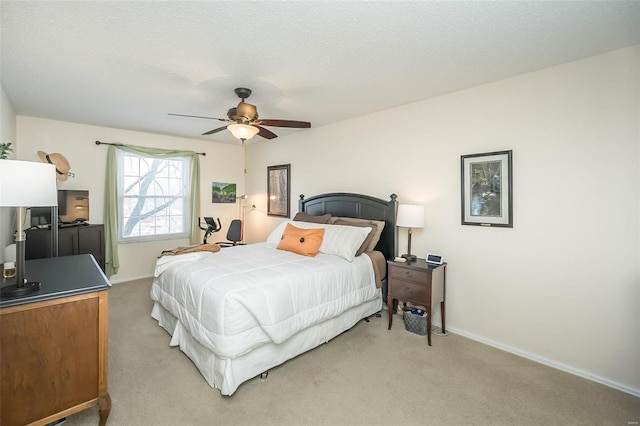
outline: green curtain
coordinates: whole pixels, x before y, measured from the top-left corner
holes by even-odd
[[[124,145],[112,146],[108,147],[105,188],[104,224],[105,228],[105,272],[108,277],[117,273],[119,268],[118,250],[118,217],[117,170],[117,149],[143,156],[154,158],[191,157],[190,189],[191,211],[191,218],[190,240],[191,244],[198,244],[200,240],[200,231],[198,227],[198,218],[200,210],[200,175],[199,154],[192,151],[169,150],[136,146]]]

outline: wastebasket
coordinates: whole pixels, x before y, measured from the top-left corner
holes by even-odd
[[[408,309],[405,308],[403,311],[403,317],[405,325],[406,330],[413,333],[423,336],[427,334],[427,324],[426,311],[422,309],[418,309],[414,308]]]

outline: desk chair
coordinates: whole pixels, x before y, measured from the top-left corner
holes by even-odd
[[[239,245],[245,245],[241,242],[243,238],[242,221],[237,219],[231,221],[226,237],[228,241],[220,242],[215,243],[222,247],[229,247]]]

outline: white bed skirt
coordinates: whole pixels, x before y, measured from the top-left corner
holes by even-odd
[[[163,308],[159,303],[155,302],[151,315],[172,337],[170,342],[170,346],[178,346],[195,364],[210,386],[219,389],[223,395],[232,395],[242,383],[257,376],[282,363],[326,342],[352,327],[361,319],[372,315],[381,310],[382,304],[382,297],[380,293],[376,298],[348,310],[339,316],[300,331],[281,344],[268,343],[254,349],[236,358],[230,359],[222,359],[196,341],[186,330],[173,315]]]

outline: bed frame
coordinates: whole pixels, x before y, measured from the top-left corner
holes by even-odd
[[[351,193],[328,193],[314,196],[305,199],[305,195],[300,195],[299,204],[299,211],[314,215],[321,215],[329,213],[333,216],[349,217],[384,221],[385,225],[376,249],[382,252],[387,260],[392,260],[398,253],[398,233],[396,225],[396,219],[398,207],[397,194],[390,194],[390,202],[369,196]]]

